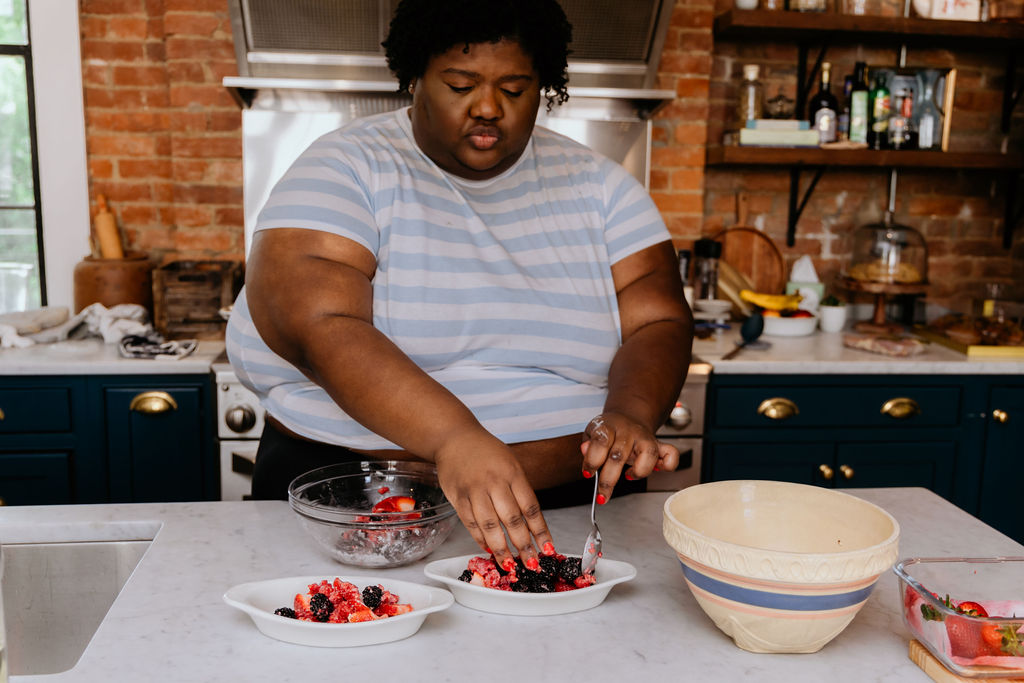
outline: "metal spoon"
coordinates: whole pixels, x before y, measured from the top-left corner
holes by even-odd
[[[757,308],[741,324],[740,333],[742,340],[735,348],[722,357],[722,360],[727,360],[733,358],[740,350],[760,337],[764,328],[764,321],[761,309]]]
[[[592,528],[590,533],[587,538],[582,555],[581,564],[582,574],[586,575],[594,572],[599,557],[601,553],[602,539],[600,531],[596,522],[596,498],[598,494],[598,486],[599,478],[598,473],[594,473],[594,491],[591,509],[591,518]]]

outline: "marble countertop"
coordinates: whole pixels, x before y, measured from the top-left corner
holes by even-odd
[[[739,322],[732,322],[730,328],[707,340],[694,340],[693,356],[712,365],[714,374],[846,374],[860,375],[911,374],[984,375],[1024,375],[1024,360],[972,358],[938,344],[931,343],[923,353],[910,357],[891,357],[843,346],[842,333],[827,333],[819,331],[804,337],[762,337],[760,341],[770,342],[770,349],[744,349],[731,359],[721,360],[724,355],[735,347],[739,339]]]
[[[316,672],[334,672],[340,681],[566,681],[619,682],[642,676],[646,680],[813,682],[930,681],[907,657],[909,634],[901,620],[895,575],[886,571],[863,609],[844,632],[815,655],[763,655],[740,650],[708,620],[685,586],[677,559],[661,536],[662,507],[669,493],[645,493],[613,499],[600,512],[607,557],[626,559],[638,567],[637,579],[614,588],[603,605],[588,611],[552,617],[510,617],[474,611],[458,604],[428,617],[422,629],[409,639],[381,645],[341,650],[305,647],[276,641],[259,634],[248,617],[222,603],[223,591],[240,582],[299,575],[343,576],[386,573],[398,579],[427,582],[421,571],[426,561],[478,551],[461,526],[435,554],[414,565],[388,570],[361,570],[342,566],[318,553],[285,502],[229,502],[0,508],[0,535],[6,542],[31,539],[67,540],[106,533],[110,539],[157,530],[155,540],[108,613],[77,665],[68,672],[46,676],[12,676],[11,681],[174,681],[178,683],[233,680],[254,682],[316,679]],[[895,515],[902,528],[900,556],[1022,555],[1023,547],[925,489],[850,489]],[[557,543],[570,546],[586,537],[589,510],[579,506],[546,513]],[[109,532],[103,522],[121,523]]]
[[[38,344],[24,348],[9,348],[0,350],[0,376],[19,375],[118,375],[201,374],[209,372],[212,362],[224,351],[224,342],[216,340],[200,341],[196,350],[185,358],[130,359],[119,356],[117,344],[105,344],[101,339],[84,339],[45,344]]]

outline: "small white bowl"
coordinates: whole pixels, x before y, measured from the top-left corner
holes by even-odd
[[[569,591],[539,594],[533,593],[518,593],[475,585],[457,580],[475,555],[466,555],[430,562],[424,569],[425,576],[447,585],[461,605],[481,611],[514,616],[542,616],[563,614],[590,609],[601,604],[615,585],[631,580],[636,576],[636,569],[629,563],[601,558],[595,572],[596,583],[587,587]]]
[[[727,314],[731,309],[733,304],[730,300],[714,299],[700,299],[695,301],[695,305],[698,311],[719,315]]]
[[[804,317],[780,317],[764,316],[764,323],[763,336],[792,337],[808,336],[815,332],[818,324],[818,316]]]
[[[412,612],[373,621],[340,624],[309,622],[277,615],[273,613],[279,607],[291,607],[296,594],[307,592],[309,584],[318,583],[326,577],[320,576],[293,577],[245,583],[230,588],[223,596],[225,603],[248,614],[259,631],[271,638],[295,644],[323,647],[351,647],[391,642],[411,636],[417,632],[429,614],[446,609],[454,603],[453,595],[445,589],[377,576],[348,575],[342,578],[362,588],[379,584],[390,592],[399,596],[401,603],[413,606]]]

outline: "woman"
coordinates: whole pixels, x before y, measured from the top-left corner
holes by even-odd
[[[260,395],[269,415],[254,471],[254,497],[282,497],[291,478],[313,467],[344,459],[401,458],[435,462],[442,488],[475,540],[504,564],[517,552],[528,568],[554,547],[538,498],[599,475],[599,503],[609,499],[618,480],[644,479],[654,468],[675,469],[679,453],[653,435],[675,402],[689,364],[692,328],[669,236],[649,196],[624,169],[575,142],[534,125],[543,92],[549,107],[566,100],[566,58],[571,29],[556,0],[496,0],[483,13],[477,0],[402,0],[385,44],[389,66],[413,98],[412,107],[361,119],[314,142],[277,184],[259,218],[247,268],[246,286],[236,303],[227,334],[228,354],[243,383]]]

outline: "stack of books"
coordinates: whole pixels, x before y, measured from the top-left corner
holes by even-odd
[[[761,119],[748,120],[745,127],[739,131],[739,142],[740,146],[805,147],[819,147],[819,131],[811,129],[809,121],[803,120]]]

